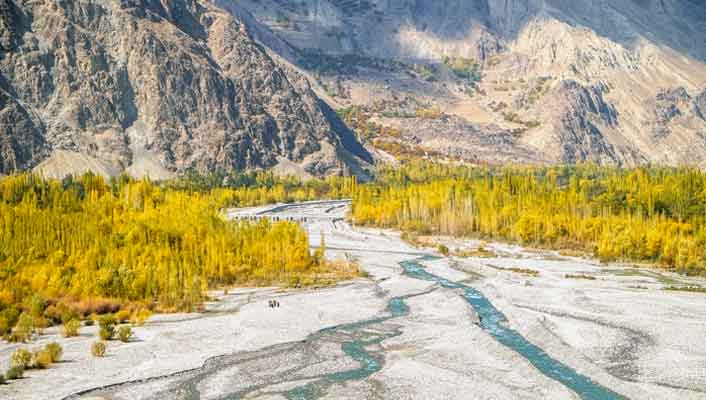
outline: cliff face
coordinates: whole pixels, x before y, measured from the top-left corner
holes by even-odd
[[[89,168],[109,176],[122,172],[163,178],[193,168],[202,171],[266,168],[309,175],[360,172],[359,164],[371,161],[370,156],[332,110],[357,105],[367,109],[375,122],[402,130],[392,141],[475,161],[578,162],[589,160],[607,164],[630,165],[649,163],[706,165],[706,3],[689,0],[447,0],[73,0],[0,0],[0,173],[31,168],[56,176]],[[441,119],[417,118],[419,110],[439,108]]]
[[[350,55],[428,66],[424,74],[417,74],[418,68],[379,69],[380,61],[356,68],[327,69],[322,79],[328,87],[344,88],[334,101],[342,106],[392,103],[404,96],[440,106],[444,113],[467,120],[469,143],[482,143],[482,135],[504,129],[515,138],[514,142],[503,141],[503,147],[494,147],[497,154],[517,153],[517,160],[532,160],[523,155],[528,148],[547,162],[576,162],[586,160],[623,165],[634,165],[649,162],[672,164],[690,163],[706,167],[706,120],[698,105],[706,88],[706,2],[689,0],[483,0],[479,1],[389,0],[304,0],[294,3],[271,0],[239,0],[256,18],[295,47],[322,52],[335,59],[350,60]],[[432,142],[409,130],[405,135],[437,150],[453,148],[459,125],[451,122],[445,127],[435,124],[438,130]],[[454,75],[447,58],[468,58],[479,65],[474,83]],[[487,148],[477,147],[477,154],[488,154]],[[408,120],[399,122],[402,126],[416,126]]]
[[[279,164],[296,165],[297,172],[320,175],[351,172],[359,161],[369,161],[369,155],[311,90],[307,80],[283,62],[277,62],[264,47],[254,41],[247,26],[239,17],[208,2],[189,0],[56,0],[50,1],[0,0],[0,173],[37,166],[50,176],[80,171],[88,166],[108,175],[126,170],[137,175],[166,176],[193,168],[203,171],[274,167]]]

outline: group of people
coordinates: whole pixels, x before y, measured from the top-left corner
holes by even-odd
[[[280,304],[278,300],[269,300],[268,303],[270,308],[279,308]]]

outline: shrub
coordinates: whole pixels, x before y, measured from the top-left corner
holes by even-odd
[[[16,367],[12,367],[6,372],[5,377],[9,380],[14,380],[22,378],[24,373],[25,368],[21,367],[22,366],[18,366]]]
[[[100,317],[99,322],[100,329],[99,331],[99,335],[102,340],[110,340],[114,337],[115,333],[115,329],[116,319],[114,315],[110,314],[107,314]]]
[[[115,328],[112,326],[104,326],[106,327],[101,327],[99,330],[99,337],[103,340],[112,340],[115,334]]]
[[[439,245],[438,245],[437,249],[439,253],[445,256],[448,256],[450,252],[448,247],[442,244],[441,244]]]
[[[44,317],[48,319],[55,324],[60,322],[61,320],[61,313],[60,309],[56,306],[54,305],[49,305],[44,312]]]
[[[0,335],[3,336],[7,334],[11,331],[11,327],[10,323],[5,316],[1,315],[0,316]]]
[[[33,362],[32,367],[37,368],[43,369],[49,367],[52,363],[52,357],[50,353],[46,350],[39,350],[34,353],[33,358]]]
[[[14,305],[6,308],[0,312],[0,335],[5,335],[11,332],[13,327],[17,324],[20,313],[18,309]]]
[[[78,336],[80,327],[80,323],[77,319],[73,319],[65,323],[62,329],[62,335],[65,337],[73,337]]]
[[[10,341],[17,342],[25,342],[30,339],[33,332],[34,323],[34,319],[29,315],[25,313],[22,313],[19,318],[17,323],[15,327],[12,331]]]
[[[106,326],[114,326],[117,322],[115,315],[111,314],[107,314],[100,316],[98,319],[99,326],[103,327]]]
[[[41,295],[35,294],[27,300],[25,305],[31,316],[36,317],[43,315],[47,305],[45,300]]]
[[[61,323],[65,323],[72,320],[78,320],[79,316],[77,312],[73,309],[63,303],[59,305],[59,308],[61,312]]]
[[[44,316],[40,316],[38,317],[33,317],[33,323],[32,321],[34,332],[35,332],[40,335],[44,334],[44,329],[50,326],[50,321],[43,317]]]
[[[10,364],[11,367],[21,367],[22,369],[26,369],[31,366],[32,361],[33,357],[31,352],[23,348],[18,349],[12,354]]]
[[[5,375],[1,370],[0,372],[0,385],[4,384],[5,382]]]
[[[132,336],[132,330],[130,326],[124,325],[126,326],[121,326],[118,331],[118,336],[121,342],[127,343],[130,339]]]
[[[105,342],[101,341],[96,341],[92,344],[91,348],[91,352],[94,357],[103,357],[105,356],[106,348]]]
[[[54,342],[50,343],[45,346],[45,350],[51,355],[51,359],[52,363],[54,363],[60,361],[63,354],[63,350],[60,344],[56,343],[57,342]]]
[[[49,305],[44,312],[44,316],[52,321],[56,324],[65,323],[72,319],[78,319],[79,317],[76,311],[66,304],[64,303],[59,303],[55,305]]]
[[[123,309],[116,313],[115,317],[117,321],[117,322],[122,323],[126,322],[130,319],[130,315],[129,311]]]

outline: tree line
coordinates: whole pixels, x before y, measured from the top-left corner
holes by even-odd
[[[260,172],[231,185],[220,178],[189,178],[158,184],[145,179],[135,180],[124,176],[109,181],[92,174],[61,180],[46,180],[31,174],[9,176],[0,179],[0,334],[8,333],[25,315],[24,321],[35,321],[37,326],[46,325],[50,306],[58,306],[72,313],[113,312],[126,304],[137,303],[162,310],[192,310],[205,298],[207,289],[229,285],[277,285],[295,286],[326,282],[356,274],[356,269],[327,262],[320,253],[310,254],[308,235],[299,225],[290,222],[250,221],[226,221],[220,211],[225,207],[313,199],[325,195],[341,196],[352,191],[356,184],[353,178],[333,178],[305,184],[277,178]]]
[[[706,275],[706,173],[692,168],[646,167],[628,170],[590,165],[551,167],[468,167],[416,162],[412,162],[400,168],[390,168],[382,170],[376,183],[359,187],[354,196],[351,218],[357,224],[394,228],[419,234],[436,234],[504,239],[530,245],[590,252],[605,261],[619,260],[654,263],[685,273]]]

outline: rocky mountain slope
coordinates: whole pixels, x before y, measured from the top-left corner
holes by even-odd
[[[706,121],[704,109],[706,82],[706,3],[694,0],[484,0],[477,1],[391,0],[230,0],[244,8],[279,38],[299,50],[299,64],[318,81],[321,95],[336,108],[359,106],[373,122],[403,130],[401,137],[377,139],[414,143],[423,149],[483,161],[575,162],[589,160],[607,164],[634,165],[651,162],[675,165],[686,163],[706,167]],[[429,114],[422,111],[436,107],[441,111]]]
[[[0,0],[0,174],[33,167],[52,177],[88,169],[110,176],[121,172],[162,178],[191,169],[202,171],[268,168],[305,175],[361,173],[361,166],[373,161],[367,148],[381,159],[408,153],[486,162],[571,163],[585,160],[628,166],[650,163],[706,165],[706,3],[694,0],[447,0],[88,0],[66,1]],[[334,110],[358,133],[354,136]]]
[[[318,175],[360,172],[360,164],[372,161],[369,154],[341,122],[332,110],[315,95],[306,79],[292,67],[253,39],[267,31],[248,24],[241,16],[208,1],[186,0],[0,0],[0,174],[35,167],[51,177],[90,169],[108,176],[123,172],[160,178],[191,169],[206,171],[254,168],[284,168],[289,172]]]

